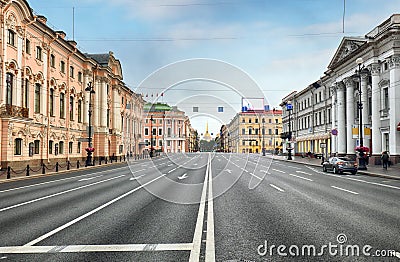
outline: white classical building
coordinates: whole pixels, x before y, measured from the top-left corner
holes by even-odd
[[[363,126],[363,144],[371,149],[371,155],[376,159],[384,151],[389,151],[393,161],[396,163],[400,162],[400,132],[398,128],[400,120],[400,14],[395,14],[363,37],[358,38],[350,37],[345,37],[341,43],[329,65],[328,70],[322,80],[330,85],[332,89],[333,108],[332,113],[332,128],[337,130],[337,135],[332,135],[332,151],[341,154],[354,154],[355,147],[359,145],[358,139],[354,137],[352,128],[360,125],[360,119]],[[358,106],[361,89],[362,118],[360,114]],[[372,129],[369,135],[369,128]]]
[[[382,151],[388,151],[394,163],[400,163],[400,14],[395,14],[362,37],[344,37],[329,64],[328,69],[320,79],[300,92],[295,92],[282,99],[282,107],[289,99],[294,107],[291,113],[293,147],[296,152],[303,152],[309,150],[314,153],[320,151],[318,143],[325,143],[327,147],[326,152],[335,153],[339,155],[355,155],[356,147],[360,145],[359,128],[362,124],[362,141],[364,146],[369,148],[372,163],[379,164]],[[284,110],[283,120],[284,124],[284,133],[288,128],[288,112]],[[361,111],[359,105],[363,105]]]

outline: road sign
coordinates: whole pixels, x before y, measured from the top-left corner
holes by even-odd
[[[291,104],[287,104],[286,107],[287,110],[292,110],[293,109],[293,105]]]
[[[89,142],[89,138],[78,138],[78,141],[81,142]]]
[[[320,148],[326,148],[326,144],[324,143],[320,143]]]

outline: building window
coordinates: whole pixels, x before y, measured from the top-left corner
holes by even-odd
[[[163,145],[163,144],[162,140],[159,140],[159,147],[162,147]]]
[[[152,134],[154,137],[157,133],[156,128],[153,128],[152,130]]]
[[[73,121],[74,119],[74,100],[73,96],[70,96],[69,111],[70,114],[69,118],[70,116],[70,121]]]
[[[242,123],[245,123],[245,118],[242,118]]]
[[[13,75],[11,73],[7,73],[6,76],[6,103],[7,105],[11,105],[12,103],[12,98],[13,80]]]
[[[123,151],[123,145],[119,145],[119,153],[120,155]]]
[[[36,46],[36,59],[40,61],[42,61],[42,48],[38,46]]]
[[[383,108],[384,110],[388,110],[389,108],[389,96],[388,87],[385,87],[383,90]]]
[[[50,116],[54,116],[54,89],[51,88],[50,90],[49,101],[49,110]]]
[[[255,121],[255,123],[258,123],[258,118],[256,118]]]
[[[31,40],[27,39],[25,41],[25,51],[27,54],[31,54],[31,46],[30,41]]]
[[[252,119],[250,118],[249,117],[249,122],[247,123],[252,123]]]
[[[50,66],[53,68],[55,68],[55,56],[56,55],[52,54],[50,56]]]
[[[17,138],[15,139],[14,150],[15,148],[14,153],[16,155],[21,155],[22,153],[22,140],[21,138]]]
[[[65,118],[65,95],[64,93],[60,93],[60,118]]]
[[[244,127],[242,130],[242,135],[246,135],[244,134],[246,133]]]
[[[41,105],[40,97],[40,93],[41,85],[37,83],[35,86],[35,113],[40,113],[40,103]]]
[[[64,143],[65,142],[61,141],[59,143],[59,154],[64,154]]]
[[[81,123],[82,121],[82,100],[78,100],[78,123]],[[107,118],[108,120],[109,109],[107,112]],[[107,122],[108,124],[108,121]]]
[[[65,62],[64,61],[60,61],[60,69],[61,73],[65,73]]]
[[[77,147],[77,153],[81,153],[81,142],[78,142]]]
[[[40,150],[40,140],[35,140],[34,143],[34,154],[39,154]]]
[[[158,135],[161,136],[162,134],[162,129],[160,127],[159,130]]]
[[[69,142],[69,152],[68,150],[69,154],[71,154],[73,153],[73,142]]]
[[[171,135],[171,128],[168,128],[168,133],[167,133],[170,138]]]
[[[252,135],[252,128],[248,128],[248,134],[251,135]]]
[[[10,29],[9,28],[8,33],[7,44],[9,44],[13,46],[15,46],[15,32]]]
[[[81,84],[82,80],[82,72],[78,72],[78,82],[80,82]]]
[[[30,143],[29,144],[29,148],[28,146],[29,150],[29,156],[33,156],[34,150],[34,143],[32,142]]]
[[[53,154],[53,146],[54,142],[51,140],[49,140],[48,151],[49,154]]]
[[[145,136],[148,136],[149,135],[149,131],[148,128],[145,128]]]
[[[74,78],[74,67],[72,66],[70,66],[70,77],[73,78]]]

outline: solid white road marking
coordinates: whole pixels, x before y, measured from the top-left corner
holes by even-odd
[[[207,167],[205,177],[203,184],[202,194],[201,196],[198,214],[196,224],[193,240],[193,247],[191,250],[189,261],[192,262],[199,262],[201,244],[204,219],[204,215],[206,199],[207,185],[209,172]]]
[[[130,191],[118,197],[113,199],[106,203],[89,212],[84,214],[77,218],[53,230],[35,239],[24,245],[25,246],[30,246],[34,245],[43,240],[51,236],[68,227],[95,213],[114,203],[119,200],[135,192],[153,182],[165,176],[167,174],[164,174]]]
[[[274,169],[271,170],[282,173],[287,173],[285,172],[280,170]]]
[[[10,206],[0,209],[0,213],[1,212],[11,209],[29,204],[46,199],[64,194],[75,191],[81,189],[98,184],[110,181],[114,179],[120,178],[125,176],[126,175],[122,175],[115,177],[89,184],[75,188],[64,191],[57,193],[38,198],[28,201]]]
[[[0,253],[9,254],[16,254],[29,253],[33,254],[44,253],[72,253],[95,252],[128,252],[151,251],[187,251],[192,249],[193,243],[177,243],[175,244],[126,244],[104,245],[78,245],[56,246],[18,246],[0,247]]]
[[[310,181],[314,181],[312,179],[306,178],[292,174],[288,174],[288,175],[299,178],[305,180]]]
[[[284,192],[284,190],[272,184],[269,184],[270,186],[281,192]]]
[[[311,176],[312,176],[312,174],[302,171],[295,171],[298,173],[305,174]]]
[[[208,168],[209,168],[208,190],[208,201],[207,226],[206,243],[205,258],[205,262],[215,262],[215,249],[214,228],[214,221],[213,204],[213,200],[212,179],[213,181],[212,175],[211,160],[209,157],[209,164]]]
[[[30,185],[14,188],[0,191],[0,193],[8,192],[23,189],[38,186],[52,183],[64,181],[88,176],[96,174],[105,173],[103,172],[108,172],[111,170],[107,170],[103,171],[97,172],[94,173],[77,176],[61,179],[45,182]],[[114,169],[112,171],[120,169],[125,169],[128,167],[123,167]]]
[[[395,189],[399,189],[400,191],[400,187],[393,186],[391,185],[381,184],[379,183],[366,181],[358,179],[346,177],[342,177],[343,179],[347,179],[351,180],[365,183],[370,184],[377,185],[381,186]]]
[[[131,181],[140,179],[141,178],[146,175],[144,174],[141,175],[137,177],[134,177],[130,178]]]
[[[104,175],[100,175],[98,176],[87,178],[83,178],[77,181],[79,182],[91,180],[99,177],[102,177]]]
[[[345,189],[339,187],[333,186],[330,187],[343,191],[353,194],[358,195],[359,193]]]

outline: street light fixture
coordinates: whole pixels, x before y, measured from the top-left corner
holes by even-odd
[[[85,89],[86,92],[89,92],[89,100],[88,119],[88,148],[86,148],[87,153],[86,166],[91,166],[93,165],[92,156],[94,149],[92,145],[92,130],[91,119],[93,110],[92,99],[92,94],[95,94],[95,92],[92,85],[92,81],[91,83],[90,81]]]
[[[291,101],[288,101],[286,105],[286,109],[288,112],[289,120],[288,118],[289,132],[288,137],[289,145],[288,152],[288,156],[287,160],[292,160],[292,155],[291,150],[292,152],[291,143],[292,136],[291,127],[291,112],[293,109],[293,104],[292,106]]]
[[[356,59],[356,62],[358,66],[358,70],[357,72],[359,80],[358,90],[359,92],[359,100],[357,104],[358,105],[359,115],[359,143],[360,147],[359,160],[359,164],[358,169],[363,170],[367,170],[366,163],[364,156],[365,153],[363,151],[364,146],[363,139],[363,131],[362,112],[363,108],[362,97],[361,76],[361,72],[364,68],[363,61],[363,57],[362,59],[361,57]]]

